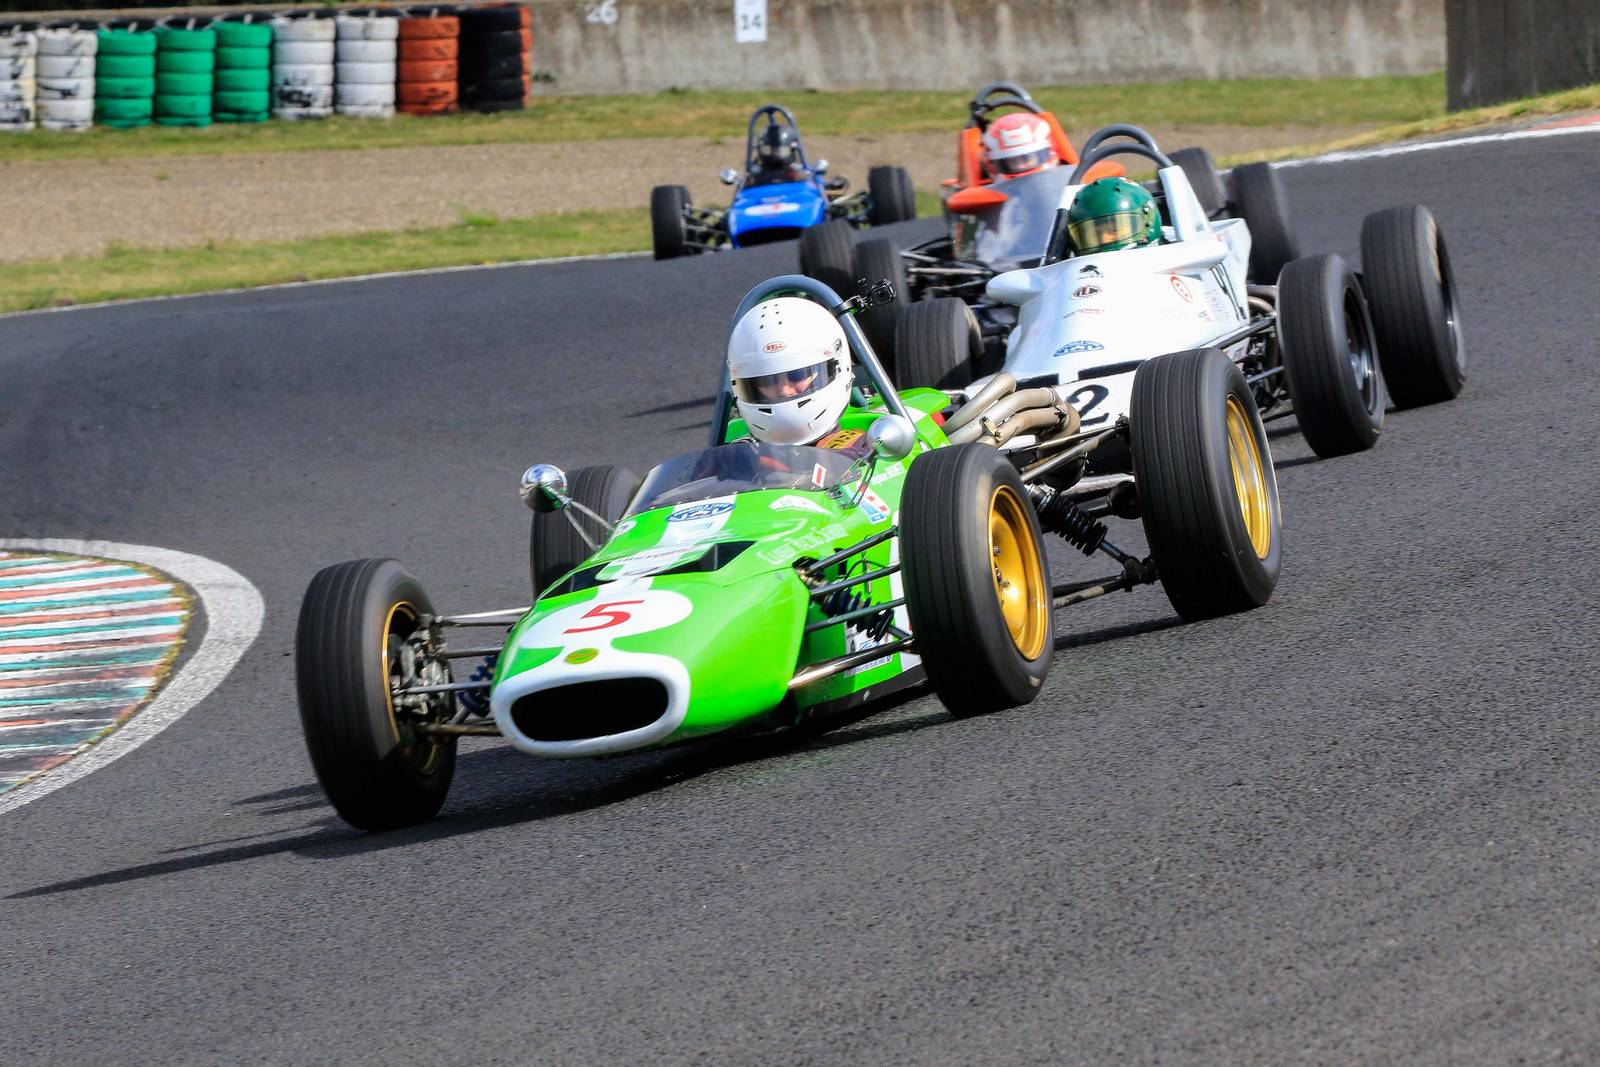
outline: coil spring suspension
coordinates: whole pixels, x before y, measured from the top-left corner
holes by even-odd
[[[1091,517],[1063,494],[1055,494],[1045,503],[1037,509],[1041,525],[1045,529],[1058,535],[1088,556],[1094,554],[1104,543],[1108,530],[1105,524]]]

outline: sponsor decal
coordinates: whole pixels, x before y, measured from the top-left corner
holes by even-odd
[[[1085,298],[1095,296],[1103,291],[1100,287],[1093,285],[1083,285],[1073,290],[1071,295],[1076,298]]]
[[[605,565],[596,576],[597,580],[606,582],[643,577],[657,574],[698,558],[711,548],[710,542],[696,545],[675,545],[670,547],[649,549]]]
[[[778,498],[770,503],[769,509],[775,511],[802,511],[826,515],[833,513],[827,507],[812,499],[794,494],[790,494]]]
[[[827,482],[827,469],[820,463],[814,466],[812,474],[812,483],[820,488],[826,486]]]
[[[763,351],[767,353],[775,353],[784,351],[787,347],[785,343],[781,341],[773,341],[763,345]]]
[[[677,505],[667,518],[662,544],[688,545],[712,540],[726,524],[734,509],[734,498],[730,495],[701,501]]]
[[[584,648],[573,651],[563,658],[567,664],[579,665],[591,662],[598,656],[598,649],[592,648]]]
[[[668,517],[666,521],[671,522],[690,521],[715,517],[731,512],[734,506],[732,502],[718,500],[678,506]]]
[[[1063,319],[1070,318],[1077,314],[1092,315],[1100,315],[1105,313],[1105,309],[1094,307],[1081,307],[1068,312],[1063,317]]]
[[[753,217],[767,217],[800,211],[800,204],[779,202],[754,205],[743,209],[745,215]]]
[[[863,492],[859,505],[871,523],[876,524],[884,521],[890,516],[890,510],[886,502],[869,487]]]
[[[1185,302],[1192,303],[1194,298],[1192,293],[1184,279],[1177,275],[1170,275],[1169,280],[1170,284],[1173,289]]]
[[[613,538],[620,537],[631,531],[637,524],[637,520],[630,518],[621,521],[614,526],[612,534]]]
[[[1054,356],[1059,357],[1065,355],[1099,351],[1104,351],[1105,345],[1091,340],[1076,340],[1063,345],[1054,352]]]
[[[816,447],[827,449],[845,449],[854,444],[864,436],[863,431],[856,429],[839,429],[817,440]]]
[[[1093,277],[1098,278],[1104,276],[1096,265],[1090,264],[1084,266],[1079,269],[1078,274],[1081,277]]]

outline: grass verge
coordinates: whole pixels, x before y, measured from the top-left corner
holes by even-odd
[[[264,152],[581,141],[618,138],[701,137],[732,144],[742,143],[746,121],[759,96],[750,92],[671,91],[649,95],[534,97],[526,111],[436,118],[401,115],[384,122],[338,117],[312,123],[270,122],[259,125],[216,125],[203,129],[151,127],[122,131],[98,127],[75,135],[41,130],[0,137],[0,163]],[[1363,125],[1413,122],[1443,115],[1445,94],[1444,75],[1306,80],[1250,80],[1041,87],[1034,96],[1075,132],[1133,120],[1151,126],[1192,125]],[[952,130],[964,120],[969,91],[805,91],[770,94],[793,109],[804,133],[829,136]]]
[[[471,214],[454,226],[265,243],[214,243],[199,247],[152,250],[115,248],[104,254],[10,264],[0,274],[0,312],[118,299],[199,292],[383,272],[642,250],[648,248],[648,211],[640,209],[548,215],[509,220]],[[1250,158],[1279,159],[1376,144],[1535,117],[1600,108],[1600,85],[1393,126],[1342,141],[1254,154]],[[936,195],[918,192],[918,215],[936,215],[939,209]]]

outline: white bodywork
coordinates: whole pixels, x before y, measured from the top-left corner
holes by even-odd
[[[1084,430],[1105,427],[1129,411],[1133,374],[1138,362],[1160,355],[1207,346],[1233,332],[1249,317],[1245,279],[1251,239],[1243,219],[1207,220],[1181,168],[1174,166],[1158,171],[1172,225],[1164,228],[1162,244],[1074,257],[1036,268],[1006,272],[989,280],[986,293],[991,300],[1019,306],[1018,321],[1008,338],[1004,368],[1023,385],[1057,385],[1081,415]],[[1058,207],[1067,208],[1082,185],[1064,189]],[[984,378],[968,388],[972,396],[987,382]]]

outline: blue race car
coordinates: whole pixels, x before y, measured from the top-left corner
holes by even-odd
[[[693,207],[685,186],[657,186],[652,190],[651,209],[655,259],[667,259],[716,249],[745,247],[797,238],[804,229],[832,220],[842,220],[857,228],[915,219],[914,193],[909,174],[899,166],[875,166],[869,170],[867,189],[847,196],[848,181],[840,177],[827,178],[828,161],[808,162],[793,114],[780,105],[768,104],[757,109],[749,120],[743,177],[730,167],[722,172],[723,183],[736,187],[732,204],[726,209]]]

